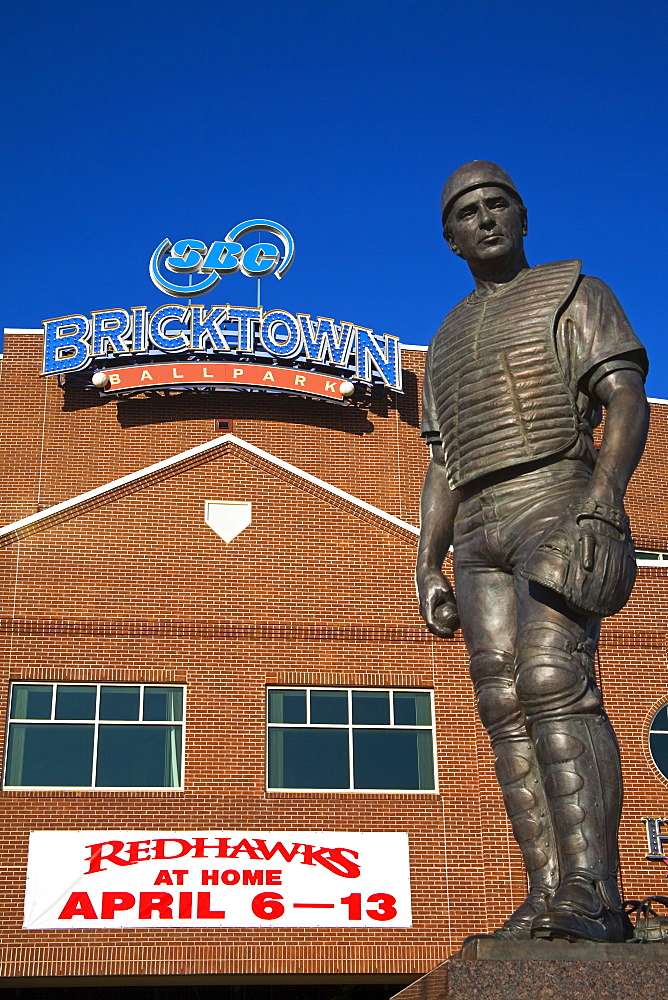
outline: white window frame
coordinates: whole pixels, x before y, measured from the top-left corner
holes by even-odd
[[[114,791],[123,792],[182,792],[184,788],[186,733],[186,704],[187,690],[185,685],[168,682],[145,684],[140,682],[88,681],[44,681],[31,679],[11,680],[8,700],[5,745],[3,756],[3,790],[14,791],[84,791],[93,793]],[[180,784],[175,786],[137,785],[122,786],[82,785],[11,785],[6,782],[10,728],[12,724],[94,725],[92,770],[91,781],[96,779],[99,725],[122,725],[163,726],[171,724],[181,727],[181,753]],[[95,719],[74,720],[55,719],[56,691],[58,687],[96,687]],[[14,686],[52,686],[51,699],[51,717],[47,719],[12,719],[11,712]],[[108,720],[99,718],[101,687],[113,687],[140,688],[139,709],[139,720]],[[167,720],[143,720],[144,691],[152,688],[179,688],[182,692],[182,720]]]
[[[359,795],[372,794],[403,795],[432,795],[439,794],[437,753],[433,689],[389,686],[369,687],[343,687],[339,685],[305,685],[273,684],[266,687],[265,704],[266,726],[265,755],[265,787],[268,792],[290,794],[294,793]],[[313,788],[278,787],[269,785],[269,729],[274,728],[312,729],[348,729],[348,744],[349,788]],[[434,789],[353,788],[354,769],[353,746],[353,731],[358,730],[392,730],[431,731]],[[389,692],[390,723],[386,725],[356,724],[352,723],[352,692]],[[269,693],[278,690],[306,691],[306,723],[269,723]],[[342,691],[348,694],[348,723],[311,723],[310,691]],[[394,725],[394,697],[395,693],[429,693],[430,699],[431,725],[427,726]]]
[[[668,569],[668,552],[656,550],[636,550],[636,562],[638,566],[647,567],[656,567]]]

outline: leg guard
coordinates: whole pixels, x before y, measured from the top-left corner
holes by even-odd
[[[486,650],[471,656],[471,676],[474,683],[480,717],[490,736],[495,756],[495,768],[514,836],[520,848],[529,880],[530,890],[528,897],[494,935],[509,938],[530,938],[532,921],[547,911],[548,905],[558,884],[558,861],[551,819],[533,743],[526,731],[524,715],[516,694],[514,679],[515,668],[513,655],[502,651]]]
[[[537,917],[545,914],[559,881],[559,869],[555,838],[552,827],[552,822],[533,743],[526,735],[494,741],[495,769],[515,838],[521,850],[529,881],[530,892],[527,898],[514,912],[497,932],[496,936],[508,938],[530,938],[532,924]]]
[[[524,715],[515,690],[515,667],[513,654],[495,650],[485,650],[472,654],[470,662],[470,674],[474,685],[479,715],[493,743],[498,739],[513,735],[525,735],[526,731]]]
[[[530,622],[521,629],[518,638],[517,691],[530,731],[535,721],[544,718],[576,713],[596,714],[601,711],[601,697],[595,682],[593,657],[596,645],[596,636],[588,636],[579,624],[564,619],[560,621]]]
[[[618,864],[617,835],[621,806],[621,776],[617,742],[607,717],[603,713],[595,715],[577,715],[536,722],[533,727],[537,753],[544,777],[544,784],[552,815],[561,872],[561,883],[546,914],[535,921],[532,933],[539,936],[614,942],[625,940],[628,935],[616,882]]]

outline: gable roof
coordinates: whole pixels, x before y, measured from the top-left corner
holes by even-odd
[[[115,480],[0,528],[0,546],[5,546],[25,537],[48,529],[81,513],[104,505],[206,461],[236,451],[253,464],[263,467],[304,491],[317,496],[359,518],[391,532],[412,544],[420,534],[418,528],[284,461],[230,433],[217,438]]]

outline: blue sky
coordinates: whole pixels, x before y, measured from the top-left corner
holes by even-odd
[[[360,0],[231,3],[211,0],[120,0],[102,5],[78,0],[26,0],[4,6],[2,67],[5,211],[0,326],[37,328],[45,318],[97,309],[167,302],[146,274],[150,253],[165,238],[223,239],[232,226],[251,218],[272,218],[291,230],[296,244],[295,265],[280,283],[270,276],[262,281],[262,305],[329,316],[400,336],[405,343],[427,343],[444,313],[472,287],[467,267],[449,252],[440,234],[439,189],[451,169],[472,158],[493,158],[511,172],[529,209],[529,263],[576,256],[614,288],[651,356],[650,396],[668,397],[668,351],[665,334],[666,235],[661,192],[666,184],[666,6],[658,2],[479,2]],[[254,281],[237,274],[197,301],[253,305],[256,293]]]

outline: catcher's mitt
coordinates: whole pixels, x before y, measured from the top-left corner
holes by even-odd
[[[562,595],[571,609],[580,614],[601,618],[616,614],[626,604],[634,584],[636,575],[635,551],[631,537],[628,518],[624,510],[594,500],[586,499],[570,506],[546,535],[528,559],[521,572],[526,579],[536,582]]]

